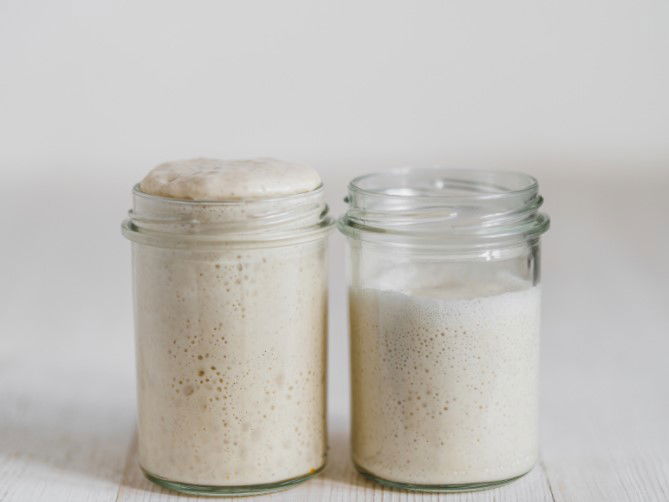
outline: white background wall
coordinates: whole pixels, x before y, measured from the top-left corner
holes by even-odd
[[[669,125],[669,4],[666,0],[348,1],[102,1],[78,0],[69,2],[2,0],[0,4],[0,131],[2,168],[93,170],[104,179],[127,172],[127,182],[136,180],[146,168],[162,160],[196,155],[241,156],[268,154],[312,162],[328,174],[338,168],[437,161],[463,165],[586,167],[656,166],[667,162]]]
[[[36,350],[55,332],[68,344],[89,345],[100,351],[96,369],[122,366],[131,386],[132,350],[128,244],[120,237],[119,224],[129,204],[129,189],[147,169],[164,160],[197,156],[237,157],[267,155],[310,163],[322,172],[335,213],[341,213],[346,179],[362,172],[406,164],[518,169],[537,174],[549,193],[548,208],[570,203],[569,186],[584,179],[659,177],[666,185],[669,167],[669,6],[667,0],[348,1],[54,1],[0,0],[0,223],[2,230],[0,312],[9,345],[13,339],[32,337]],[[342,238],[334,236],[332,250],[333,276],[331,397],[336,410],[346,406],[344,289],[341,272]],[[564,188],[550,190],[556,178]]]

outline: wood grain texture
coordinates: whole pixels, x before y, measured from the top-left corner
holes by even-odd
[[[430,501],[505,502],[665,502],[669,501],[669,256],[669,235],[666,218],[669,213],[669,175],[655,179],[628,178],[624,181],[542,178],[542,187],[553,222],[544,247],[541,412],[541,462],[531,473],[512,484],[485,492],[444,495],[419,494],[385,489],[362,478],[349,462],[348,429],[345,309],[340,297],[335,299],[331,323],[330,384],[330,460],[322,475],[289,491],[261,497],[247,497],[243,501],[406,502]],[[4,270],[0,301],[0,502],[177,502],[203,499],[172,494],[146,481],[137,467],[131,319],[127,265],[129,255],[120,253],[106,268],[80,258],[75,243],[56,246],[48,256],[26,251],[40,246],[40,234],[30,234],[31,241],[7,250],[12,270]],[[333,295],[343,296],[344,288],[340,272],[333,275]],[[341,259],[342,242],[335,237],[332,244],[334,259]],[[30,211],[19,196],[11,202],[22,215]],[[116,234],[102,244],[126,249]]]
[[[9,368],[5,367],[0,381],[0,501],[107,501],[115,499],[134,427],[133,409],[123,405],[113,394],[116,390],[114,384],[100,386],[100,382],[90,378],[81,378],[78,371],[72,372],[62,367],[55,368],[42,356],[42,363],[28,366],[14,364]],[[40,355],[31,355],[27,357],[34,361]],[[22,351],[18,355],[31,353]],[[105,386],[112,394],[107,394]]]

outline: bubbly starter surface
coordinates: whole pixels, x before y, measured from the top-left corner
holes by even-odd
[[[537,458],[537,403],[538,339],[540,291],[535,287],[518,291],[466,290],[448,296],[436,289],[401,292],[373,289],[351,290],[350,298],[353,411],[353,457],[359,467],[379,477],[396,482],[435,485],[487,482],[506,479],[523,474],[532,468]]]
[[[236,201],[250,199],[268,198],[303,193],[313,190],[321,184],[320,175],[310,167],[269,158],[233,160],[198,158],[176,161],[166,162],[157,166],[148,173],[140,184],[141,191],[154,195],[187,200],[206,201]]]

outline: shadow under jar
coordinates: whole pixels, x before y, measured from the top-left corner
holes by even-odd
[[[172,490],[201,495],[243,495],[274,491],[305,480],[321,470],[326,459],[326,371],[327,297],[326,242],[331,223],[321,188],[306,193],[259,200],[224,202],[199,202],[174,199],[146,194],[137,185],[133,192],[133,208],[123,226],[123,234],[132,241],[138,393],[139,453],[141,467],[149,479]]]
[[[349,290],[352,388],[352,444],[354,464],[361,473],[380,483],[400,488],[427,491],[463,491],[487,488],[513,480],[531,470],[537,459],[537,419],[540,298],[539,275],[539,238],[548,229],[549,218],[538,211],[542,201],[535,178],[519,173],[437,169],[405,169],[358,177],[349,184],[348,210],[338,223],[349,242]]]

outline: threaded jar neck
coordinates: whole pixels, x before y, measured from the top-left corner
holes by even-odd
[[[216,245],[224,244],[229,245],[257,246],[280,245],[318,238],[333,225],[325,199],[322,185],[311,192],[270,198],[235,201],[194,201],[169,198],[143,193],[137,184],[132,191],[133,205],[122,225],[123,234],[132,241],[162,247],[182,247]]]
[[[537,238],[549,228],[549,217],[538,211],[543,202],[536,179],[523,173],[472,170],[406,168],[361,176],[351,181],[346,201],[349,205],[346,213],[339,221],[339,229],[349,237],[407,247],[443,248],[480,250],[513,245]]]

